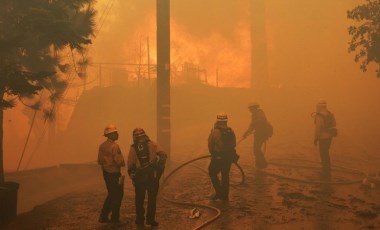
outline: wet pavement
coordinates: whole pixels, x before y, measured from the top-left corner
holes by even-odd
[[[203,160],[196,163],[196,167],[187,167],[180,171],[168,181],[160,196],[157,207],[157,219],[160,224],[157,229],[193,229],[215,215],[214,211],[204,208],[200,208],[200,217],[193,219],[189,218],[190,212],[195,206],[184,206],[171,204],[161,199],[164,197],[178,201],[209,205],[219,208],[222,212],[221,216],[215,221],[208,225],[204,229],[323,229],[380,229],[380,188],[376,187],[372,189],[358,183],[336,184],[301,183],[270,175],[265,172],[308,181],[318,181],[319,169],[310,167],[285,167],[289,162],[284,161],[282,166],[271,165],[263,172],[254,170],[248,155],[241,158],[241,164],[246,174],[246,183],[242,185],[231,186],[230,193],[230,198],[229,202],[213,201],[209,199],[212,192],[211,184],[205,172],[209,160]],[[4,229],[139,229],[134,223],[134,191],[131,182],[126,178],[125,193],[121,209],[121,222],[117,224],[102,224],[97,222],[100,210],[106,195],[104,183],[101,178],[95,177],[93,182],[64,195],[37,206],[33,210],[20,214],[16,220]],[[338,170],[333,170],[331,181],[347,182],[361,178]],[[231,184],[238,184],[242,177],[236,167],[231,170]],[[305,166],[305,163],[292,161],[291,163]],[[151,229],[147,225],[144,229]]]

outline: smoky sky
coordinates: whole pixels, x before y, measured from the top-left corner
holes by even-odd
[[[224,67],[225,78],[237,78],[225,80],[226,86],[249,87],[250,75],[251,41],[250,28],[251,16],[265,27],[264,34],[255,34],[254,37],[260,37],[266,41],[266,46],[268,71],[271,84],[278,85],[321,85],[327,79],[336,79],[340,76],[364,75],[359,71],[359,65],[353,62],[354,54],[348,54],[348,43],[350,39],[347,32],[347,27],[355,22],[347,20],[346,11],[363,2],[358,0],[342,1],[303,1],[299,0],[279,1],[271,0],[263,2],[264,6],[260,8],[253,7],[250,13],[250,4],[257,4],[261,1],[194,0],[190,1],[173,0],[171,4],[171,19],[172,61],[192,61],[204,68],[208,69],[212,78],[217,67],[222,74]],[[155,0],[142,0],[140,1],[115,1],[113,6],[98,36],[95,40],[92,51],[92,59],[98,61],[122,61],[128,59],[132,60],[141,42],[145,47],[146,38],[150,37],[152,57],[155,55]],[[99,1],[99,16],[101,16],[107,1]]]
[[[365,1],[358,0],[315,1],[295,0],[267,0],[261,11],[253,7],[253,18],[264,25],[265,29],[261,34],[254,34],[265,40],[268,75],[270,87],[290,93],[279,96],[282,102],[275,102],[272,95],[266,94],[259,99],[252,95],[237,97],[215,98],[218,102],[223,101],[229,109],[213,105],[213,110],[201,115],[183,109],[175,114],[176,122],[184,122],[182,112],[207,121],[196,127],[198,132],[208,131],[214,114],[221,111],[229,112],[234,111],[235,116],[243,119],[235,123],[239,128],[236,133],[242,132],[249,119],[244,106],[253,98],[265,101],[264,107],[272,118],[279,139],[289,136],[286,128],[282,129],[286,122],[292,124],[294,116],[305,122],[301,125],[307,128],[310,123],[309,112],[313,111],[315,102],[321,97],[326,98],[331,109],[335,110],[343,139],[348,136],[374,151],[378,147],[377,143],[380,112],[376,100],[380,95],[380,84],[372,64],[365,74],[359,68],[359,64],[354,62],[354,53],[348,53],[348,43],[350,39],[346,28],[356,22],[347,20],[346,12]],[[200,67],[208,70],[209,84],[215,87],[215,73],[217,68],[220,75],[221,87],[250,88],[251,75],[251,42],[250,25],[251,21],[250,2],[257,1],[240,0],[171,0],[171,59],[176,66],[186,62],[192,62]],[[101,17],[106,21],[98,25],[99,31],[90,48],[89,56],[92,61],[103,62],[138,62],[139,45],[146,52],[146,41],[149,36],[151,48],[151,63],[155,63],[156,45],[155,0],[98,0],[98,24]],[[17,108],[5,111],[4,133],[5,165],[6,170],[14,170],[16,166],[24,145],[30,124],[30,118],[26,118],[20,104]],[[59,124],[68,124],[75,106],[60,106]],[[35,147],[43,127],[43,122],[32,133],[32,141],[27,147],[26,159]],[[98,82],[99,67],[90,65],[88,69],[89,81]],[[51,164],[42,152],[38,152],[33,163],[38,166]],[[202,99],[187,95],[182,95],[183,101],[176,100],[179,105],[186,105]],[[97,130],[87,130],[80,135],[85,136],[87,132],[101,133],[102,128],[109,121],[98,119],[102,121],[89,127],[96,126]],[[124,70],[103,66],[103,74],[122,75]],[[80,98],[82,90],[74,88],[68,92],[68,98]],[[107,4],[114,2],[108,14],[104,10]],[[189,147],[193,144],[194,136],[189,135]],[[86,111],[87,104],[82,103],[83,108],[77,111]],[[48,154],[49,158],[54,158],[53,154]],[[297,98],[297,92],[303,99]],[[146,55],[141,62],[146,62]],[[198,108],[193,103],[191,108]],[[155,98],[151,97],[152,105]],[[178,129],[172,131],[181,133]],[[181,147],[181,143],[174,144]]]

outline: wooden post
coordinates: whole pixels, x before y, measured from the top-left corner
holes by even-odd
[[[3,126],[4,121],[3,115],[4,117],[4,111],[2,106],[0,104],[0,185],[4,183],[5,179],[4,166],[4,160],[3,162],[4,157],[4,153],[3,142],[4,144],[3,135],[3,131],[4,133]],[[4,90],[0,91],[0,94],[3,99],[4,96],[4,92],[2,91]]]
[[[151,81],[150,76],[150,52],[149,41],[149,37],[147,37],[147,74],[149,82],[150,85],[150,79]]]
[[[99,64],[99,86],[101,89],[102,85],[102,64]]]
[[[157,20],[157,140],[159,144],[163,147],[168,154],[168,158],[170,159],[171,145],[171,135],[170,112],[170,0],[156,0]]]
[[[218,69],[216,69],[216,86],[218,89],[219,84],[218,86],[219,80],[219,78]]]

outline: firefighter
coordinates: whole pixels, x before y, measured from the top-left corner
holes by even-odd
[[[104,179],[108,193],[103,205],[99,219],[99,222],[104,223],[111,222],[115,223],[119,222],[120,212],[120,208],[123,195],[123,185],[122,181],[123,177],[121,174],[121,167],[125,166],[124,159],[118,144],[116,142],[119,136],[118,131],[115,125],[108,125],[104,130],[104,136],[108,138],[105,142],[100,145],[98,155],[98,164],[101,165],[102,170]],[[111,219],[108,218],[111,213]]]
[[[219,199],[224,201],[228,201],[229,191],[229,175],[232,162],[237,161],[238,157],[235,150],[236,144],[236,137],[234,131],[229,127],[227,125],[228,118],[226,114],[222,113],[217,115],[217,120],[208,138],[208,148],[211,155],[211,159],[208,170],[211,181],[213,186],[215,190],[215,194],[210,198],[213,200]],[[221,175],[221,181],[218,176],[219,172]]]
[[[323,172],[323,176],[330,176],[330,171],[331,165],[329,151],[333,137],[337,135],[336,123],[334,115],[327,109],[327,105],[326,100],[320,99],[316,106],[316,112],[314,118],[315,129],[314,136],[314,145],[319,147],[321,161]]]
[[[156,199],[159,187],[159,181],[164,171],[167,155],[156,143],[149,139],[145,132],[142,128],[137,128],[133,130],[133,143],[130,148],[127,163],[129,175],[135,188],[135,200],[136,216],[135,223],[140,226],[143,226],[145,220],[147,225],[156,226],[159,224],[155,219],[156,209]],[[146,193],[148,197],[147,211],[145,216],[144,202]]]
[[[262,169],[267,167],[267,162],[265,158],[264,153],[262,150],[263,145],[267,139],[271,136],[273,131],[271,126],[268,122],[266,116],[264,112],[260,107],[260,106],[257,102],[253,102],[248,105],[248,108],[251,113],[251,121],[250,125],[244,134],[242,138],[243,139],[247,138],[250,134],[254,133],[253,134],[254,138],[253,150],[255,158],[255,165],[257,169]]]

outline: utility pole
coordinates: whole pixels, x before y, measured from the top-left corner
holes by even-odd
[[[4,183],[5,179],[4,166],[4,159],[3,136],[4,129],[3,125],[4,121],[4,110],[2,106],[0,106],[0,185]],[[0,95],[5,95],[3,94],[5,93],[0,91]]]
[[[102,85],[102,64],[99,63],[99,67],[98,71],[99,77],[99,86],[101,89]]]
[[[170,160],[171,144],[170,105],[170,0],[156,0],[157,34],[157,140],[160,145],[168,152],[168,157]]]
[[[140,87],[140,83],[142,75],[141,73],[142,71],[141,72],[142,68],[141,70],[142,58],[142,43],[141,38],[140,36],[139,45],[139,60],[138,75],[138,87]]]
[[[147,37],[147,72],[149,83],[149,85],[151,80],[150,73],[150,52],[149,41],[149,37]]]
[[[266,31],[265,8],[265,0],[250,0],[251,27],[251,88],[258,89],[266,88],[268,83],[268,77],[267,54]]]
[[[217,68],[216,70],[216,86],[218,89],[219,85],[219,72]]]

